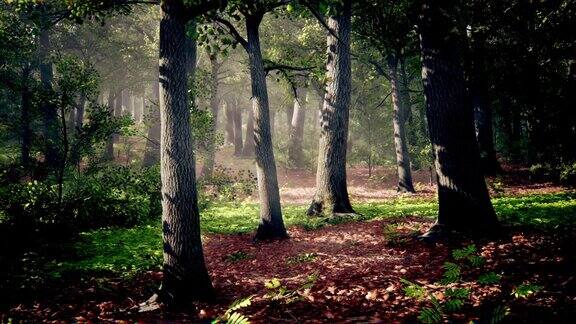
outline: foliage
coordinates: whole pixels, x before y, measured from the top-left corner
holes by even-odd
[[[288,258],[287,263],[289,265],[300,263],[310,262],[315,260],[317,256],[315,253],[304,253],[293,257]]]
[[[250,255],[247,253],[243,251],[237,251],[227,255],[225,259],[231,262],[235,262],[243,260],[250,258]]]
[[[282,302],[288,304],[298,301],[302,299],[302,293],[306,290],[308,290],[313,287],[318,278],[318,273],[314,273],[307,276],[305,282],[301,285],[294,289],[290,289],[283,285],[281,281],[277,278],[273,278],[269,280],[264,283],[265,288],[269,291],[266,296],[271,300],[277,302]]]
[[[575,186],[576,184],[576,163],[572,163],[574,164],[567,164],[562,166],[560,172],[559,178],[561,183],[565,185]]]
[[[535,284],[529,283],[524,283],[519,285],[513,290],[511,294],[517,298],[525,298],[541,290],[542,290],[543,287]]]
[[[250,323],[248,318],[240,313],[239,310],[250,306],[252,302],[253,295],[245,298],[239,299],[233,302],[228,308],[225,313],[214,320],[212,324],[222,323],[233,324],[246,324]]]
[[[199,203],[202,209],[206,208],[211,202],[230,202],[251,196],[256,187],[256,180],[254,175],[249,171],[242,170],[234,171],[232,169],[217,165],[212,173],[210,177],[199,179],[198,184],[200,194]]]
[[[154,253],[160,253],[161,239],[161,228],[157,221],[152,225],[140,225],[130,229],[104,229],[87,232],[75,246],[78,251],[98,250],[97,254],[91,254],[76,260],[67,260],[67,268],[86,271],[90,269],[99,269],[106,265],[113,269],[136,267],[135,264],[140,263],[137,267],[140,272],[161,264],[152,262]],[[505,222],[521,225],[542,226],[549,228],[555,228],[561,225],[575,224],[576,200],[572,193],[533,195],[517,197],[502,197],[495,199],[495,208]],[[233,234],[250,233],[257,227],[259,219],[258,205],[251,203],[227,203],[212,204],[203,211],[201,217],[201,226],[203,233]],[[436,213],[433,201],[424,200],[420,198],[402,198],[383,203],[364,203],[355,205],[357,211],[364,215],[363,220],[400,218],[409,215],[417,215],[432,218]],[[308,229],[312,229],[331,225],[326,218],[310,218],[304,215],[308,206],[286,205],[283,209],[286,226],[302,226]],[[144,264],[133,260],[147,260]],[[126,257],[134,252],[136,256]],[[130,235],[130,240],[125,239]]]

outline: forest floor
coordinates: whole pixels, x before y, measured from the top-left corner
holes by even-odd
[[[495,208],[506,227],[505,233],[496,238],[480,240],[461,238],[431,245],[417,240],[416,235],[425,231],[432,225],[437,209],[433,188],[427,185],[427,173],[416,174],[420,194],[400,195],[393,190],[394,180],[393,170],[377,169],[369,180],[363,169],[353,167],[349,172],[353,204],[361,217],[338,219],[307,218],[304,214],[310,193],[300,193],[301,188],[313,188],[313,174],[309,171],[279,170],[285,219],[291,239],[264,243],[253,243],[252,237],[258,221],[258,205],[251,199],[241,202],[215,204],[202,213],[202,224],[206,260],[217,294],[216,302],[195,304],[176,309],[163,309],[146,313],[138,313],[138,305],[152,295],[161,282],[161,231],[156,222],[129,229],[105,229],[84,233],[68,242],[48,243],[27,249],[11,260],[16,262],[7,278],[0,278],[0,322],[17,321],[31,322],[74,321],[171,321],[208,322],[224,314],[234,301],[250,297],[250,305],[235,311],[257,323],[344,322],[416,322],[418,316],[433,317],[434,302],[443,305],[439,316],[444,320],[493,322],[572,323],[576,312],[576,192],[550,184],[532,184],[524,173],[510,173],[490,180]],[[468,288],[461,307],[450,312],[446,305],[454,298],[447,289]],[[450,283],[441,281],[447,274],[446,262],[458,264],[458,276]],[[458,253],[472,245],[468,258],[458,259]],[[466,263],[479,256],[483,262]]]

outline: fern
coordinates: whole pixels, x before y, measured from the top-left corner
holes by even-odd
[[[452,255],[455,260],[460,260],[468,258],[470,256],[476,252],[476,246],[473,244],[470,245],[462,249],[457,249],[452,252]]]
[[[443,279],[439,282],[442,284],[448,284],[453,283],[459,280],[460,279],[461,271],[461,267],[457,264],[450,262],[445,262],[443,266],[445,270],[443,277]]]
[[[414,298],[419,300],[424,298],[427,294],[427,292],[425,288],[421,286],[411,282],[405,279],[401,278],[400,281],[406,285],[403,290],[404,290],[405,295],[411,298]]]
[[[232,315],[231,313],[226,322],[228,324],[249,324],[250,322],[248,318],[240,313],[236,312],[232,313]]]
[[[433,307],[424,307],[420,312],[418,318],[418,320],[426,324],[439,323],[442,319],[443,316],[442,309],[439,302],[436,298],[432,297],[431,300]]]
[[[482,266],[486,262],[484,258],[480,256],[476,255],[473,255],[468,257],[468,260],[473,267],[478,267]]]
[[[503,320],[510,312],[510,308],[506,306],[502,305],[498,305],[494,310],[490,319],[490,324],[497,324],[503,321]]]
[[[449,300],[444,303],[444,308],[446,312],[450,313],[455,312],[461,309],[464,305],[464,301],[460,299],[451,299],[453,300]]]
[[[449,288],[445,290],[445,296],[449,298],[466,299],[469,297],[470,293],[470,289],[464,288],[457,288],[453,289]]]
[[[275,289],[281,286],[281,283],[279,279],[277,278],[273,278],[270,280],[265,282],[265,287],[268,289]]]
[[[525,298],[541,290],[543,287],[538,285],[527,283],[529,284],[522,284],[515,288],[512,293],[516,298]]]
[[[478,283],[484,285],[493,284],[499,282],[501,278],[502,277],[494,272],[489,272],[480,275],[477,280]]]

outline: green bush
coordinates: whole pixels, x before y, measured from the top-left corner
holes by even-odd
[[[25,183],[14,183],[3,187],[0,191],[0,214],[5,224],[20,231],[32,232],[55,226],[78,230],[85,230],[110,226],[131,226],[142,223],[146,220],[161,215],[160,190],[160,180],[158,168],[141,169],[118,166],[107,166],[96,169],[90,169],[83,173],[70,175],[65,181],[63,198],[61,203],[58,199],[57,186],[49,181],[33,181]]]
[[[576,163],[572,163],[574,164],[569,164],[561,166],[560,177],[560,182],[565,185],[574,186],[576,185]]]
[[[557,181],[559,176],[559,172],[557,168],[549,164],[542,164],[538,163],[533,165],[529,168],[530,178],[531,181],[539,181],[537,182],[546,181]]]
[[[234,171],[228,168],[217,165],[210,177],[198,180],[199,204],[200,210],[207,208],[212,201],[221,202],[229,202],[250,196],[256,188],[256,178],[252,172],[244,170]]]

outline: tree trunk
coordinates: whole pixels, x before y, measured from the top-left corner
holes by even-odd
[[[327,47],[328,59],[326,67],[327,72],[326,76],[327,82],[323,105],[321,113],[319,149],[316,182],[316,192],[307,213],[309,215],[319,215],[326,213],[330,215],[342,213],[355,213],[350,203],[347,189],[346,176],[346,164],[349,112],[351,89],[350,34],[351,28],[351,1],[346,0],[339,16],[331,16],[328,20],[328,26],[331,30],[327,38]]]
[[[76,111],[75,122],[74,121],[75,126],[75,130],[78,130],[82,128],[84,119],[85,112],[86,98],[82,96],[79,101]]]
[[[26,63],[22,70],[22,79],[21,102],[21,113],[20,120],[21,126],[21,163],[24,168],[29,167],[31,160],[30,156],[32,141],[32,131],[30,126],[31,120],[31,105],[32,95],[30,91],[30,87],[31,67],[29,63]]]
[[[458,34],[452,23],[455,13],[455,1],[440,1],[426,0],[423,5],[419,28],[420,32],[423,70],[422,72],[429,132],[434,153],[438,190],[439,211],[437,223],[424,237],[430,239],[435,237],[446,230],[477,231],[492,231],[498,223],[480,167],[479,153],[475,135],[473,110],[466,100],[466,90],[463,70],[460,61]]]
[[[241,155],[244,157],[250,157],[250,158],[254,157],[255,152],[254,129],[254,113],[252,109],[249,109],[247,124],[246,129],[246,135],[245,137]]]
[[[306,105],[306,89],[302,88],[298,88],[296,92],[297,96],[294,100],[294,105],[291,123],[290,124],[289,144],[288,151],[288,166],[296,168],[302,168],[304,165],[304,154],[303,150],[304,128]]]
[[[486,78],[487,72],[485,57],[485,37],[482,32],[474,31],[471,38],[470,83],[471,98],[474,111],[476,132],[477,139],[480,153],[481,165],[485,174],[489,175],[493,175],[500,171],[501,169],[496,157],[496,152],[494,147],[493,130],[492,108],[488,101],[488,86]]]
[[[266,81],[260,45],[259,32],[259,25],[262,19],[262,15],[246,16],[246,23],[248,42],[248,52],[252,85],[252,97],[254,121],[253,137],[255,142],[255,152],[260,204],[260,221],[255,238],[259,240],[282,238],[288,237],[283,221],[281,209],[276,167],[273,151],[270,129],[269,106]]]
[[[233,145],[234,143],[234,117],[235,113],[233,108],[228,101],[225,101],[225,109],[226,123],[225,128],[226,132],[225,143],[228,145]]]
[[[220,100],[218,90],[219,85],[218,76],[221,63],[218,62],[216,56],[210,55],[211,69],[211,84],[210,105],[212,117],[212,122],[208,140],[207,152],[202,169],[202,177],[210,177],[213,171],[215,162],[216,146],[216,140],[217,124]]]
[[[160,26],[160,92],[161,148],[162,212],[164,255],[162,284],[159,296],[170,301],[178,302],[196,299],[205,299],[213,296],[213,288],[205,265],[200,232],[200,225],[196,186],[194,154],[187,94],[187,84],[186,21],[180,17],[184,7],[180,1],[162,1],[162,15]]]
[[[114,142],[115,134],[111,134],[108,138],[106,145],[106,148],[104,156],[105,160],[112,161],[114,160]],[[110,90],[108,94],[107,102],[108,108],[111,116],[115,116],[115,105],[116,97],[118,97],[118,93],[111,90]]]
[[[276,115],[276,111],[274,110],[270,110],[270,129],[271,137],[274,138],[275,129]]]
[[[237,104],[235,104],[233,108],[234,118],[234,156],[239,156],[242,154],[243,148],[242,124],[242,109],[239,108]]]
[[[149,126],[148,130],[146,147],[144,156],[143,161],[143,166],[148,167],[157,164],[160,160],[160,122],[159,99],[159,82],[155,81],[152,85],[152,102],[149,103]]]
[[[59,142],[59,125],[57,107],[48,100],[42,100],[41,104],[41,108],[43,120],[43,132],[45,143],[45,162],[49,168],[57,168],[59,161],[58,146]],[[53,67],[49,57],[50,39],[49,30],[45,28],[41,28],[39,39],[40,43],[39,49],[40,61],[40,76],[42,87],[48,97],[52,96],[53,89],[52,85],[53,79]]]
[[[404,86],[399,80],[398,65],[398,58],[392,55],[388,57],[388,64],[392,94],[393,118],[394,140],[397,164],[398,180],[397,191],[404,192],[415,193],[413,185],[411,171],[410,158],[408,150],[405,127],[407,118],[405,96],[402,92],[405,91]]]

